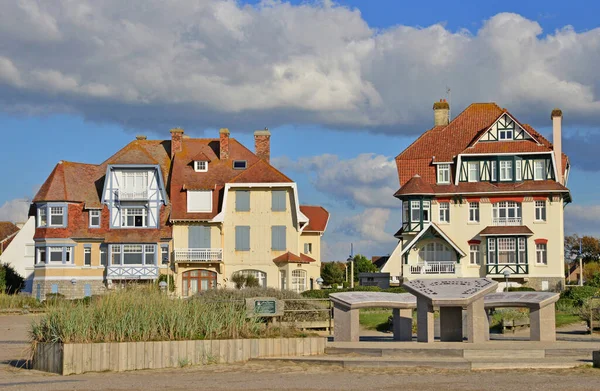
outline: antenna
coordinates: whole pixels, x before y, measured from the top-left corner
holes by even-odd
[[[448,122],[450,122],[451,118],[451,91],[450,87],[447,86],[446,89],[447,99],[449,107],[448,114]]]

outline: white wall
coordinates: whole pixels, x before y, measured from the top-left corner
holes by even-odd
[[[0,256],[0,263],[11,265],[19,275],[26,279],[33,280],[34,257],[35,251],[33,238],[35,231],[35,218],[31,216],[23,227],[17,234],[10,244]],[[27,292],[31,292],[31,280],[30,282],[25,284]]]

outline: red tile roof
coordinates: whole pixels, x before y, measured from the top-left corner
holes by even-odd
[[[416,174],[410,179],[396,192],[395,196],[407,195],[416,194],[434,194],[434,191],[431,185],[430,185],[417,174]]]
[[[16,225],[11,222],[4,221],[0,221],[0,242],[2,242],[13,235],[19,231],[19,229]]]
[[[476,154],[499,153],[508,153],[531,152],[552,152],[547,146],[539,144],[532,140],[520,140],[518,141],[481,141],[472,146],[470,146],[461,152],[463,154]]]
[[[488,226],[478,234],[481,236],[486,236],[507,235],[533,235],[533,232],[526,226]]]
[[[304,228],[303,232],[324,232],[327,226],[330,214],[327,210],[320,206],[311,206],[301,205],[300,208],[301,213],[305,215],[309,220],[308,225]]]
[[[316,260],[304,254],[300,254],[300,256],[294,254],[290,252],[286,252],[286,253],[273,259],[273,262],[278,263],[303,263],[307,264],[309,263],[316,262]]]

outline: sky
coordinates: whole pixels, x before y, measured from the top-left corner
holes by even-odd
[[[272,131],[271,162],[298,183],[301,204],[324,205],[332,214],[324,239],[323,260],[347,259],[353,242],[355,251],[369,256],[390,254],[397,242],[392,235],[400,226],[399,201],[392,196],[399,186],[394,158],[433,123],[432,103],[451,92],[451,114],[456,117],[470,102],[496,102],[549,138],[551,133],[550,111],[557,106],[563,110],[563,147],[573,167],[568,183],[574,202],[565,207],[565,233],[600,235],[600,166],[597,162],[600,131],[600,73],[596,70],[600,59],[599,3],[587,1],[401,1],[395,0],[277,1],[187,0],[165,2],[161,0],[43,1],[20,0],[4,4],[0,19],[0,162],[4,168],[0,190],[0,220],[22,221],[26,216],[28,202],[59,160],[100,163],[141,133],[152,139],[170,138],[169,128],[183,127],[190,136],[218,137],[218,128],[229,127],[233,136],[252,148],[254,130],[267,127]]]

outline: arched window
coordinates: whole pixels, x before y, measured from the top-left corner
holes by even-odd
[[[185,297],[194,295],[200,291],[203,291],[216,288],[217,277],[217,273],[212,271],[206,270],[192,270],[182,273],[182,295]]]
[[[428,243],[422,247],[419,251],[419,260],[422,262],[451,262],[454,260],[452,251],[449,247],[444,244],[440,243]]]
[[[292,273],[291,290],[299,293],[305,291],[306,289],[306,271],[297,269],[298,270],[293,270]]]
[[[257,270],[241,270],[239,273],[245,276],[250,275],[254,276],[258,281],[260,287],[266,288],[267,284],[267,274],[264,272]]]

